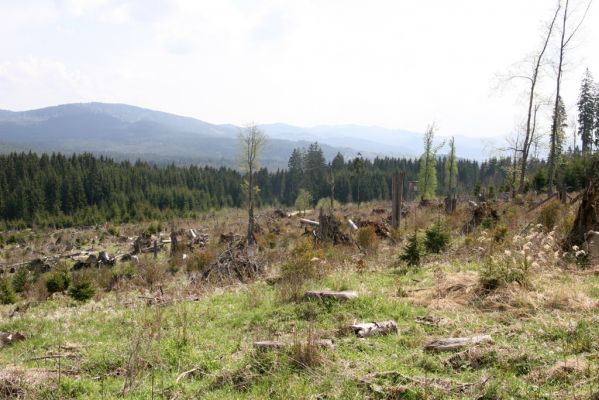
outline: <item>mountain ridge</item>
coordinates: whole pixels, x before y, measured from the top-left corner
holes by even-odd
[[[3,147],[28,148],[35,151],[88,152],[121,156],[125,158],[138,158],[150,161],[188,160],[184,163],[236,166],[237,152],[237,134],[241,128],[233,124],[214,124],[198,119],[121,103],[90,102],[64,104],[37,109],[21,111],[0,110],[0,142],[7,144]],[[264,165],[270,168],[285,168],[292,148],[308,146],[312,142],[318,142],[329,161],[338,152],[347,157],[354,157],[359,153],[366,157],[389,156],[417,157],[422,150],[422,134],[405,130],[352,124],[300,127],[284,123],[260,124],[269,138],[263,157]],[[481,146],[473,146],[472,139],[463,140],[456,137],[459,157],[481,159]]]

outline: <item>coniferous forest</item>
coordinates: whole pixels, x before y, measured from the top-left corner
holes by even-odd
[[[62,227],[78,225],[92,225],[111,221],[116,223],[187,216],[193,216],[197,213],[228,207],[241,207],[245,204],[242,186],[243,174],[227,167],[159,166],[144,162],[115,161],[111,159],[85,154],[68,156],[59,154],[14,153],[0,156],[0,215],[6,228],[17,228],[35,225]],[[259,205],[293,206],[301,188],[310,191],[314,206],[319,199],[330,196],[332,171],[335,183],[334,198],[341,203],[389,200],[391,191],[391,173],[396,170],[405,170],[407,180],[418,180],[419,163],[417,159],[379,158],[372,160],[357,158],[347,161],[340,153],[330,162],[326,161],[318,144],[314,143],[307,149],[297,149],[290,155],[288,169],[273,171],[262,168],[256,174]],[[510,190],[510,158],[492,159],[481,163],[469,160],[458,160],[458,194],[475,196],[479,191],[504,192]],[[585,159],[570,153],[563,163],[563,178],[568,190],[578,190],[585,185]],[[532,164],[528,190],[543,190],[546,184],[547,173],[544,163],[536,161]],[[444,182],[444,161],[442,156],[436,166],[438,182]],[[444,194],[443,184],[439,184],[436,189],[439,194]],[[411,196],[406,185],[404,196]]]

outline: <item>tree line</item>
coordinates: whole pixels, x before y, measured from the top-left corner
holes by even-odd
[[[94,225],[108,221],[123,222],[191,216],[201,212],[228,207],[243,207],[248,200],[243,187],[243,175],[235,169],[191,166],[158,166],[145,162],[115,161],[106,157],[82,154],[68,156],[61,154],[38,154],[29,152],[0,155],[0,218],[5,228],[38,225],[64,227],[78,225]],[[295,149],[289,158],[289,169],[270,172],[264,167],[255,172],[256,204],[290,206],[294,204],[301,189],[310,191],[314,204],[320,199],[330,196],[334,180],[334,198],[341,203],[390,199],[391,175],[396,169],[406,171],[406,180],[417,180],[420,166],[418,159],[385,157],[371,160],[360,157],[346,160],[340,153],[330,162],[326,161],[319,145],[315,143],[304,149]],[[481,163],[470,160],[457,160],[457,186],[461,192],[470,193],[476,185],[501,187],[506,178],[509,159],[493,159]],[[444,182],[446,172],[443,161],[435,166],[438,181]]]

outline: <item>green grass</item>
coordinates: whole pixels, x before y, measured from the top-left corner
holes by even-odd
[[[591,311],[574,313],[541,311],[532,317],[507,316],[503,313],[482,312],[471,306],[444,313],[415,305],[409,299],[395,295],[398,287],[430,286],[435,281],[430,270],[409,270],[385,269],[361,273],[339,270],[317,282],[309,281],[308,287],[358,290],[362,296],[349,302],[315,301],[281,302],[277,287],[262,282],[215,291],[196,301],[179,301],[165,306],[147,305],[137,292],[105,294],[100,300],[81,305],[62,295],[33,306],[23,315],[2,319],[0,330],[26,332],[28,340],[3,348],[0,353],[1,364],[57,371],[58,359],[34,359],[51,354],[71,352],[75,356],[60,360],[61,378],[55,377],[41,387],[31,388],[35,398],[120,399],[126,379],[130,386],[124,398],[136,399],[165,398],[178,393],[179,398],[317,398],[320,394],[330,398],[383,397],[360,383],[361,379],[375,372],[394,371],[418,379],[440,378],[461,383],[487,381],[471,393],[448,392],[396,378],[376,377],[374,386],[388,392],[394,387],[405,387],[405,398],[558,398],[560,393],[586,395],[599,390],[599,384],[585,376],[573,376],[567,380],[552,380],[547,371],[556,363],[572,355],[587,360],[595,372],[599,338],[599,325],[596,314]],[[299,368],[290,352],[260,354],[252,348],[252,341],[277,338],[291,342],[305,340],[310,329],[319,336],[335,338],[336,346],[334,350],[321,350],[321,365]],[[452,353],[426,353],[421,348],[430,338],[467,335],[490,332],[496,341],[492,346],[484,347],[474,361],[466,358],[451,361]],[[390,319],[398,321],[399,335],[362,339],[338,333],[341,328],[356,321],[376,321]],[[431,314],[445,319],[440,326],[419,325],[414,317]],[[190,377],[175,382],[180,373],[197,368]],[[185,285],[185,277],[181,274],[172,285]],[[461,269],[448,264],[447,271]]]

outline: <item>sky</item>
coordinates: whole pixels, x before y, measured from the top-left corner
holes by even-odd
[[[513,134],[521,124],[526,110],[524,81],[504,79],[524,67],[526,57],[539,48],[544,30],[557,2],[553,0],[388,0],[357,1],[351,0],[119,0],[0,0],[0,105],[0,109],[18,111],[66,103],[95,101],[130,104],[192,117],[215,123],[286,123],[302,126],[333,124],[374,125],[422,132],[433,121],[441,135],[464,135],[474,137],[495,138]],[[575,115],[580,80],[586,67],[599,76],[599,3],[593,5],[567,54],[563,94],[570,117]],[[546,65],[541,95],[549,99],[554,93],[554,66]],[[574,3],[572,22],[581,16],[587,0],[569,0]],[[541,112],[541,126],[549,127],[550,107]],[[556,47],[550,47],[548,58],[554,58]]]

